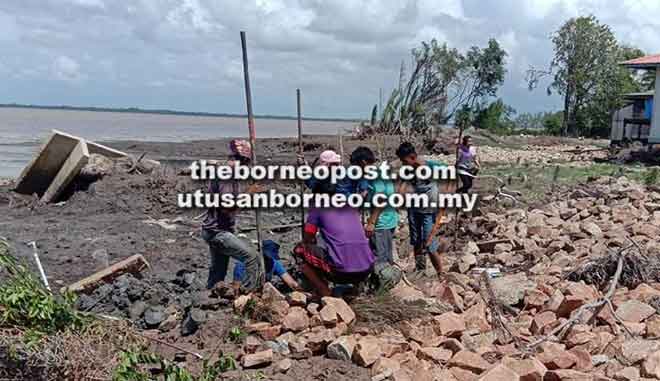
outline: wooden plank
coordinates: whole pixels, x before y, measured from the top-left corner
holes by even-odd
[[[80,140],[61,167],[57,174],[46,191],[41,198],[41,201],[46,203],[57,200],[58,196],[62,193],[73,179],[79,174],[81,169],[86,165],[89,159],[89,153],[87,147],[87,145],[84,140]]]
[[[23,170],[16,182],[15,192],[30,195],[35,193],[40,197],[44,194],[57,174],[69,155],[80,141],[80,138],[54,130],[45,143],[27,166]]]
[[[92,291],[102,283],[108,283],[120,276],[127,273],[138,273],[149,267],[149,265],[142,255],[136,254],[112,265],[81,280],[67,287],[63,287],[60,292],[64,293],[68,291],[76,293]]]

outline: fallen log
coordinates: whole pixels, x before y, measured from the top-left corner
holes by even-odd
[[[129,273],[135,274],[140,272],[149,267],[149,265],[142,255],[136,254],[112,265],[81,280],[69,286],[63,287],[60,291],[63,293],[67,292],[82,293],[90,291],[96,288],[102,283],[107,283],[124,274]]]

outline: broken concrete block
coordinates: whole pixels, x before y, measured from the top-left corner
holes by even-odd
[[[355,320],[356,316],[354,312],[348,304],[344,300],[340,298],[328,297],[322,297],[322,303],[324,307],[329,305],[333,307],[337,313],[341,320],[347,324],[351,324]]]
[[[357,344],[355,348],[353,356],[357,364],[365,367],[369,367],[379,359],[382,353],[380,347],[380,341],[376,337],[368,336],[361,339]]]
[[[78,175],[80,171],[87,163],[89,159],[89,154],[85,141],[80,141],[71,152],[42,196],[40,201],[47,203],[57,200],[62,193],[73,179]]]
[[[494,367],[489,370],[478,379],[478,381],[519,381],[520,379],[519,375],[511,369],[501,364]]]
[[[465,350],[459,352],[452,357],[449,362],[449,365],[453,367],[458,367],[472,372],[478,374],[480,374],[491,367],[492,365],[478,354],[470,351]]]
[[[632,299],[634,300],[628,300],[622,304],[617,308],[616,313],[622,320],[626,322],[639,323],[645,320],[656,313],[656,310],[648,304]]]
[[[268,349],[268,350],[257,352],[253,354],[248,354],[242,357],[242,366],[245,368],[249,368],[266,365],[271,363],[273,359],[273,353],[272,349]]]
[[[522,359],[520,360],[506,357],[501,361],[504,365],[511,369],[519,375],[521,381],[538,381],[543,380],[544,376],[547,372],[547,368],[539,360],[534,357],[527,359]]]
[[[327,350],[326,349],[328,358],[339,360],[350,361],[353,355],[354,351],[357,341],[353,336],[343,336],[338,338],[328,345]]]
[[[289,312],[283,320],[283,325],[285,329],[297,332],[301,331],[309,327],[310,323],[306,310],[301,307],[292,307]]]

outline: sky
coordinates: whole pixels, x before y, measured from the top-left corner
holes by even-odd
[[[382,88],[386,96],[398,82],[401,61],[410,64],[410,51],[422,41],[434,38],[462,50],[475,46],[484,46],[490,38],[496,38],[507,52],[507,75],[498,95],[519,112],[554,111],[560,109],[560,99],[546,94],[542,88],[529,92],[524,76],[530,66],[546,67],[552,58],[551,34],[571,17],[593,14],[611,27],[619,41],[639,47],[649,54],[659,53],[660,1],[654,0],[226,0],[1,0],[0,9],[0,103],[16,103],[113,107],[163,108],[190,111],[245,113],[245,104],[239,31],[246,30],[254,108],[256,114],[295,115],[295,89],[300,88],[303,95],[303,114],[312,117],[368,118]]]

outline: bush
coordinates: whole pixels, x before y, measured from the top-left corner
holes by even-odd
[[[0,286],[0,326],[16,326],[33,332],[37,334],[50,334],[71,327],[76,328],[82,326],[85,320],[82,315],[74,309],[75,297],[71,294],[67,294],[61,297],[56,296],[44,287],[40,281],[21,263],[9,253],[9,245],[4,241],[0,240],[0,266],[7,273],[8,277]]]

